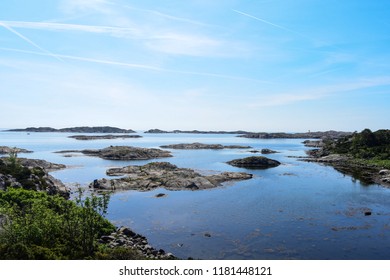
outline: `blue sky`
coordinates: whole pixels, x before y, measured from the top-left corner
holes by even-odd
[[[56,128],[83,125],[109,125],[142,130],[151,128],[172,129],[240,130],[260,131],[355,130],[389,128],[390,109],[390,2],[386,0],[367,1],[357,0],[212,0],[129,1],[121,0],[1,0],[0,5],[0,127],[52,126]]]

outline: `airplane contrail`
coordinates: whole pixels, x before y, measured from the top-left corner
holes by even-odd
[[[7,51],[38,55],[43,56],[49,56],[54,55],[61,59],[67,59],[79,61],[117,66],[121,66],[131,68],[135,68],[154,71],[190,75],[214,77],[233,80],[242,80],[253,81],[263,83],[270,83],[272,82],[261,80],[244,77],[232,76],[214,73],[202,72],[185,71],[173,70],[154,66],[142,64],[136,64],[121,62],[106,60],[102,60],[98,59],[75,56],[58,54],[51,54],[39,52],[16,49],[10,48],[0,48],[0,50]]]
[[[262,22],[275,27],[295,34],[307,39],[311,39],[306,36],[300,33],[286,27],[279,25],[276,24],[265,20],[257,17],[250,14],[244,13],[244,12],[233,9],[231,10],[237,13],[245,16]]]
[[[64,62],[62,59],[49,51],[41,47],[37,44],[32,41],[23,35],[12,28],[8,26],[2,22],[0,22],[0,26],[2,26],[28,43],[33,46],[44,52],[58,60],[62,62]]]
[[[0,21],[0,25],[1,25],[9,29],[12,27],[19,28],[33,29],[54,30],[58,30],[62,31],[66,30],[73,31],[78,31],[96,33],[110,33],[117,34],[126,32],[132,34],[137,34],[140,32],[134,28],[124,27],[101,26],[99,25],[86,25],[72,24],[62,23],[40,22],[16,21]]]

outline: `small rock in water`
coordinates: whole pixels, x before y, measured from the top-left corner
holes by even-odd
[[[158,193],[160,194],[156,194],[155,197],[158,198],[159,198],[167,196],[167,195],[163,193]]]

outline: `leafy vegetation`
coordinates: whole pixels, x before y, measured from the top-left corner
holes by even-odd
[[[46,192],[37,191],[35,185],[46,187],[43,177],[47,174],[41,167],[28,168],[20,164],[16,152],[11,151],[8,158],[0,159],[0,173],[12,178],[5,182],[5,190],[0,192],[0,259],[128,259],[139,259],[144,258],[139,252],[131,248],[108,248],[97,242],[102,235],[107,235],[115,231],[115,227],[105,217],[109,200],[109,194],[85,196],[80,188],[77,193],[77,197],[72,201],[58,195],[50,195]]]
[[[346,154],[351,155],[355,160],[358,164],[358,162],[374,166],[390,168],[390,130],[380,130],[373,132],[369,129],[365,129],[359,133],[354,133],[353,135],[342,138],[334,142],[328,142],[326,147],[331,153]]]
[[[1,215],[0,234],[0,258],[7,259],[78,259],[93,258],[99,248],[97,241],[100,236],[114,231],[115,227],[103,217],[107,207],[108,199],[107,195],[99,196],[92,195],[83,199],[81,191],[76,203],[59,196],[52,196],[42,192],[22,189],[9,188],[5,191],[0,192],[0,211]]]

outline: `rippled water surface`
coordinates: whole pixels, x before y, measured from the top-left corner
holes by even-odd
[[[279,167],[263,170],[247,170],[230,166],[225,163],[230,160],[253,155],[249,149],[219,150],[172,150],[173,157],[159,160],[168,161],[180,167],[192,168],[204,173],[228,171],[242,171],[254,174],[254,179],[228,183],[218,188],[200,191],[169,191],[161,188],[150,192],[124,191],[113,194],[110,201],[108,218],[119,226],[128,226],[147,237],[153,246],[173,253],[181,258],[220,259],[390,259],[390,190],[376,185],[367,186],[326,166],[299,161],[296,157],[305,155],[301,139],[278,139],[266,140],[241,138],[234,135],[171,134],[140,134],[144,138],[84,141],[67,138],[71,134],[61,133],[32,133],[0,132],[0,145],[13,146],[34,150],[33,154],[20,154],[19,157],[39,158],[71,167],[51,174],[71,186],[78,184],[86,186],[95,179],[105,177],[107,167],[144,164],[153,161],[109,161],[76,153],[71,158],[54,152],[62,150],[93,148],[102,148],[112,145],[126,145],[155,148],[167,144],[199,142],[203,143],[248,145],[256,149],[268,148],[280,152],[266,156],[283,162]],[[158,193],[165,193],[166,197],[156,198]],[[366,217],[365,212],[373,213]]]

